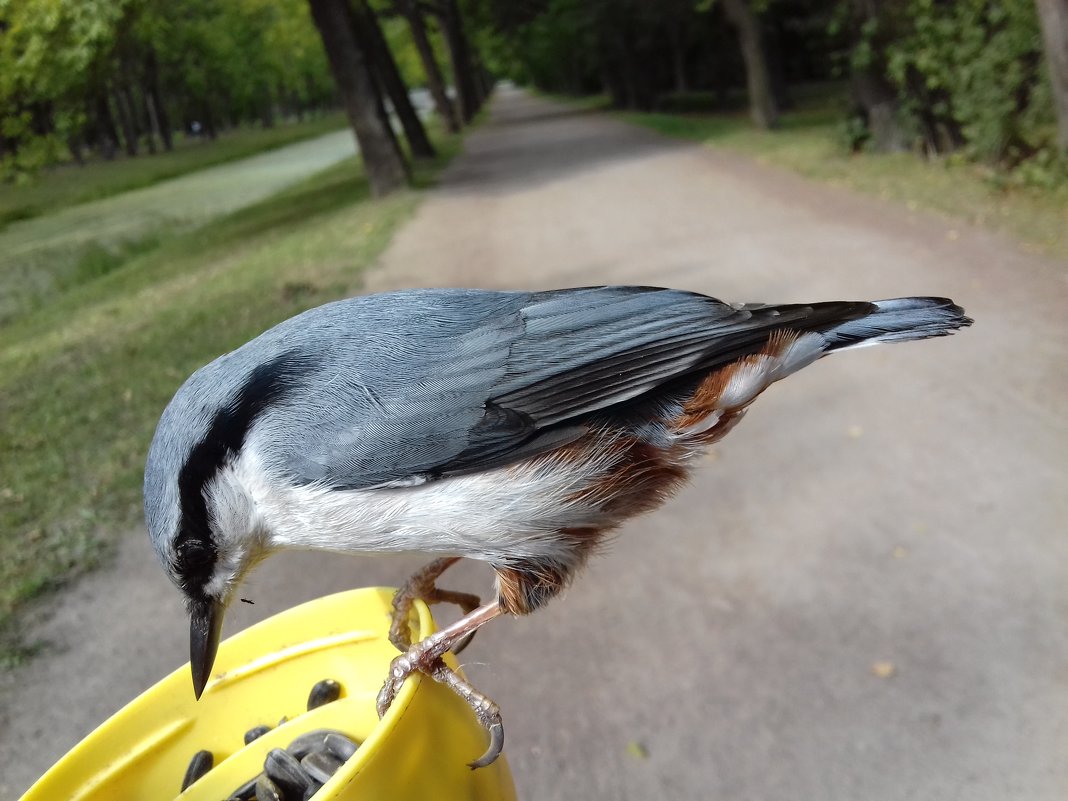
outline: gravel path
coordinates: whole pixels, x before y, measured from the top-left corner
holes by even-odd
[[[767,392],[674,504],[629,526],[564,597],[534,617],[491,624],[465,654],[470,678],[502,704],[508,735],[508,752],[522,797],[532,799],[1008,799],[1060,800],[1068,783],[1068,553],[1067,282],[1065,265],[1025,254],[1004,239],[825,187],[696,145],[675,142],[609,119],[502,89],[491,114],[369,278],[372,289],[428,284],[533,287],[625,282],[678,286],[734,300],[801,301],[941,293],[959,300],[977,320],[975,327],[949,339],[861,351],[829,359]],[[185,659],[186,629],[180,605],[139,533],[124,546],[115,565],[80,582],[42,613],[41,635],[54,644],[42,658],[2,680],[5,701],[0,736],[0,797],[11,798],[101,719]],[[418,559],[349,560],[285,554],[266,563],[242,594],[258,603],[233,610],[227,631],[327,590],[398,582]],[[460,568],[445,585],[488,590],[488,571],[475,566]]]

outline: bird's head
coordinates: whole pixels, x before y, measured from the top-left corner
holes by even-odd
[[[256,415],[243,412],[239,397],[236,404],[232,393],[220,397],[215,362],[192,376],[169,404],[158,425],[146,463],[144,497],[146,523],[156,554],[165,572],[182,593],[190,618],[190,658],[195,695],[199,698],[209,679],[218,647],[224,614],[239,583],[255,563],[266,554],[266,538],[258,521],[254,502],[239,475],[245,436]]]

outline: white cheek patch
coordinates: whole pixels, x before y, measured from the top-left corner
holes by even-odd
[[[216,548],[216,565],[212,576],[205,586],[206,593],[219,597],[225,597],[232,586],[239,582],[247,570],[263,556],[265,543],[262,534],[262,520],[255,502],[246,487],[248,465],[239,464],[223,467],[204,489],[214,544]]]

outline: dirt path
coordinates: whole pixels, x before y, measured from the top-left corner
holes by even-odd
[[[948,340],[862,351],[827,360],[769,391],[674,504],[630,526],[563,599],[532,618],[491,625],[465,654],[471,678],[500,702],[507,720],[509,757],[523,798],[550,799],[1061,799],[1068,784],[1068,537],[1068,417],[1067,267],[1022,253],[1007,241],[821,186],[698,146],[674,142],[606,118],[502,90],[491,116],[385,256],[370,288],[458,284],[524,288],[628,281],[690,288],[734,300],[797,301],[944,293],[962,302],[978,323]],[[11,799],[56,757],[122,703],[182,661],[186,646],[181,606],[138,535],[123,549],[115,567],[90,577],[64,595],[40,633],[56,645],[27,669],[8,676],[0,741],[0,796]],[[339,560],[292,554],[269,561],[243,594],[258,605],[234,610],[227,631],[324,590],[397,582],[418,559]],[[447,583],[487,589],[488,573],[474,566]]]

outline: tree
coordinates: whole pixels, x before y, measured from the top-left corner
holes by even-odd
[[[355,31],[361,47],[368,55],[380,87],[389,98],[392,106],[400,121],[413,156],[420,158],[432,158],[437,154],[410,99],[408,88],[399,70],[374,13],[362,0],[356,0],[352,6],[355,23]]]
[[[773,89],[760,19],[751,6],[749,0],[722,0],[725,14],[737,31],[740,48],[745,62],[751,118],[758,128],[769,129],[777,126],[779,113]]]
[[[433,99],[437,113],[441,117],[450,133],[455,133],[460,129],[454,107],[446,92],[445,82],[431,45],[423,15],[415,0],[397,0],[396,8],[408,23],[412,38],[422,63],[428,89]]]
[[[18,3],[0,4],[0,133],[5,141],[4,158],[0,166],[0,175],[16,172],[30,172],[58,159],[86,125],[87,84],[99,74],[101,64],[109,54],[124,11],[119,0],[25,0]]]
[[[409,178],[407,166],[388,125],[378,111],[380,101],[376,91],[367,56],[359,47],[354,32],[354,20],[347,0],[309,0],[313,20],[321,36],[326,54],[348,117],[358,143],[373,196],[381,197],[405,186]]]
[[[871,148],[883,152],[898,152],[906,149],[906,137],[901,122],[900,99],[896,88],[889,78],[886,55],[888,41],[895,35],[897,22],[893,13],[896,9],[884,0],[850,0],[849,4],[842,7],[847,17],[851,40],[848,57],[853,99],[861,112]]]
[[[929,154],[961,150],[983,162],[1010,167],[1048,147],[1044,129],[1053,129],[1053,104],[1043,78],[1040,26],[1033,0],[958,0],[950,5],[931,0],[910,0],[887,8],[881,18],[887,74],[897,91],[901,113],[913,136]]]
[[[1046,61],[1050,76],[1058,125],[1058,143],[1061,152],[1068,153],[1068,5],[1062,0],[1036,0],[1041,23]]]
[[[464,31],[457,0],[439,0],[440,4],[437,8],[443,27],[451,61],[462,120],[466,123],[470,123],[478,111],[480,104],[478,91],[475,85],[474,72],[468,40]]]

